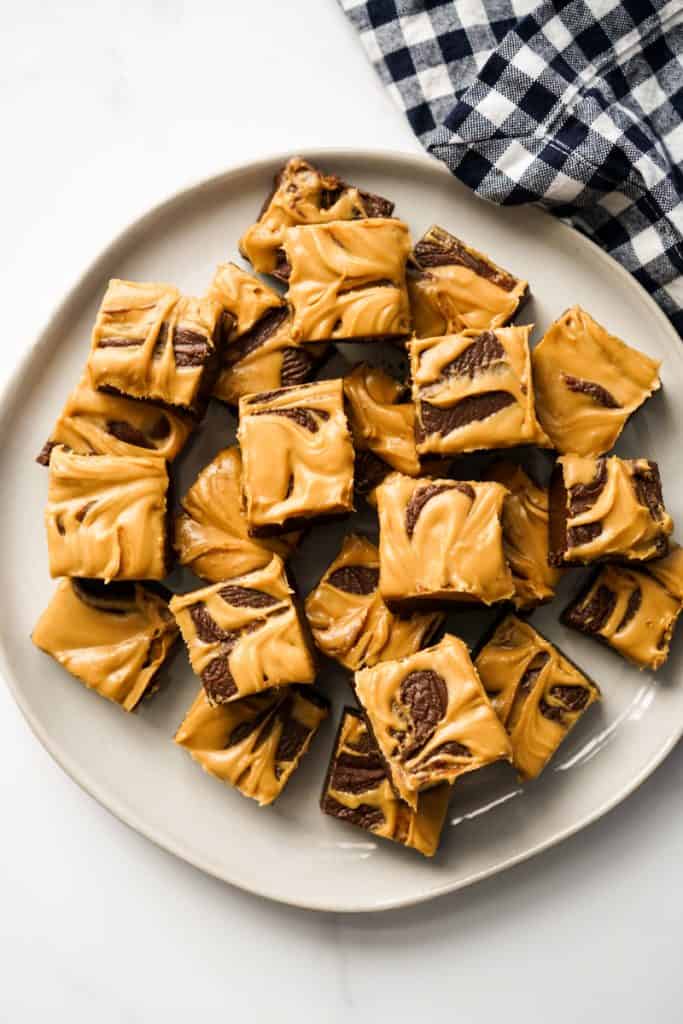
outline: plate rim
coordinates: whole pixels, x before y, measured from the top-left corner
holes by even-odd
[[[515,866],[557,845],[591,825],[619,805],[645,782],[673,750],[683,734],[683,718],[669,737],[638,773],[596,808],[540,842],[493,865],[454,881],[437,884],[409,896],[341,906],[332,900],[312,903],[304,898],[284,896],[230,877],[205,858],[186,847],[183,841],[148,824],[139,814],[127,807],[89,772],[72,763],[70,754],[52,737],[31,709],[15,679],[3,638],[0,633],[0,675],[34,736],[58,766],[85,792],[121,822],[162,849],[206,874],[245,892],[283,905],[311,911],[348,914],[371,913],[415,906],[463,889]],[[34,358],[47,348],[52,332],[66,316],[90,278],[117,250],[131,244],[146,225],[194,193],[212,189],[241,175],[263,173],[284,162],[296,151],[317,164],[352,159],[367,163],[392,163],[436,173],[455,181],[449,169],[436,158],[425,154],[391,149],[360,149],[353,147],[305,147],[299,149],[270,152],[254,160],[230,164],[216,173],[189,181],[129,221],[121,231],[91,259],[46,320],[43,327],[25,349],[0,390],[0,431],[5,432],[13,409],[13,395],[28,374]],[[681,340],[667,316],[641,284],[626,269],[588,237],[534,203],[530,204],[559,232],[607,265],[631,287],[635,289],[676,345],[681,345]]]

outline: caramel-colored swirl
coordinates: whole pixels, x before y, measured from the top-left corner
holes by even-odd
[[[578,305],[564,313],[549,329],[533,353],[532,361],[539,419],[558,451],[583,455],[599,455],[608,451],[614,446],[628,418],[660,385],[658,372],[660,363],[610,334]]]
[[[123,458],[106,455],[79,455],[59,446],[52,451],[49,468],[48,500],[45,516],[51,576],[71,576],[109,580],[162,579],[167,573],[166,529],[166,500],[168,477],[165,460],[156,455]]]
[[[393,473],[376,491],[380,526],[380,593],[390,603],[422,598],[455,599],[470,599],[489,604],[512,597],[514,592],[514,583],[504,554],[501,516],[506,490],[501,484],[422,478],[418,480]]]
[[[243,458],[243,489],[248,523],[252,532],[270,528],[279,528],[289,520],[351,511],[353,496],[353,449],[344,412],[342,380],[334,379],[241,398],[238,436]]]
[[[372,452],[395,470],[415,477],[420,474],[421,468],[415,444],[415,409],[412,401],[405,401],[405,388],[386,372],[368,364],[358,364],[344,379],[344,392],[347,403],[350,425],[356,449]]]
[[[489,467],[485,478],[496,481],[506,487],[511,492],[505,499],[502,518],[504,551],[512,573],[515,589],[513,603],[517,609],[526,609],[547,601],[553,597],[561,572],[548,564],[548,538],[549,518],[547,489],[539,487],[519,465],[502,460]]]
[[[32,635],[33,643],[61,664],[67,671],[104,697],[132,711],[149,688],[178,634],[178,629],[163,599],[141,584],[96,586],[86,581],[63,579],[59,584],[48,606],[37,623]]]
[[[316,644],[322,652],[353,671],[373,665],[382,660],[391,660],[416,652],[432,636],[443,620],[441,613],[417,614],[402,617],[392,614],[381,598],[378,590],[379,556],[377,548],[365,537],[353,534],[346,536],[339,554],[329,567],[318,586],[306,599],[306,612]]]
[[[397,798],[378,751],[360,714],[353,709],[345,709],[333,754],[322,804],[323,812],[366,829],[374,834],[414,849],[426,856],[433,856],[438,847],[450,796],[450,785],[442,784],[420,794],[416,811]]]
[[[500,759],[512,759],[509,740],[486,695],[465,645],[460,639],[447,634],[437,645],[400,660],[382,663],[355,673],[355,687],[358,698],[367,715],[376,741],[390,769],[395,790],[413,809],[417,809],[417,792],[443,782],[453,783],[459,776]]]
[[[88,367],[91,380],[95,388],[110,388],[132,397],[152,399],[187,408],[194,408],[201,387],[205,365],[214,353],[221,309],[218,303],[208,298],[181,297],[174,286],[155,283],[141,283],[112,279],[103,298],[93,331]]]
[[[257,541],[249,536],[247,524],[241,505],[241,455],[237,446],[223,450],[202,470],[182,501],[183,512],[177,517],[175,524],[175,548],[180,562],[190,568],[201,578],[216,582],[260,568],[268,564],[274,551],[285,559],[291,552],[299,539],[300,534],[288,534],[268,540]]]
[[[102,454],[122,456],[141,455],[154,452],[169,460],[174,459],[185,445],[193,428],[193,421],[186,415],[149,403],[101,392],[93,388],[88,376],[86,372],[71,393],[39,458],[40,463],[48,465],[51,448],[61,444],[80,454]]]
[[[216,302],[235,319],[229,335],[229,342],[236,340],[249,331],[270,311],[284,308],[286,304],[282,296],[253,275],[243,270],[233,262],[226,262],[218,265],[207,293],[208,297]]]
[[[529,350],[530,325],[485,331],[468,330],[446,337],[414,339],[409,344],[414,397],[417,407],[419,420],[418,453],[455,454],[485,448],[503,448],[526,444],[550,447],[550,442],[536,419]]]
[[[409,230],[401,221],[383,217],[291,228],[286,232],[285,249],[291,268],[287,298],[293,311],[292,337],[303,342],[361,338],[403,337],[409,333],[411,323],[405,281],[405,264],[410,248]]]
[[[510,736],[514,763],[523,780],[536,778],[554,754],[565,736],[588,707],[600,698],[600,690],[527,622],[510,615],[500,623],[490,641],[483,647],[475,662],[481,680]]]
[[[295,683],[313,683],[315,676],[315,667],[304,636],[281,559],[275,554],[265,567],[186,594],[174,596],[170,604],[187,646],[192,667],[203,682],[211,703],[224,703],[271,687]]]
[[[195,761],[209,774],[235,787],[245,796],[256,800],[261,806],[270,804],[279,796],[307,750],[320,724],[327,716],[328,710],[321,698],[306,694],[296,687],[287,687],[258,694],[221,706],[212,706],[201,688],[176,734],[175,742],[187,749]]]

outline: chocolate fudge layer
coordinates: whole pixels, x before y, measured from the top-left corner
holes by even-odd
[[[494,263],[489,257],[469,246],[439,226],[432,226],[414,247],[407,279],[409,296],[416,337],[433,337],[460,332],[467,329],[481,331],[506,325],[513,317],[528,294],[528,283],[514,276]]]
[[[235,406],[243,395],[302,383],[309,379],[327,352],[327,345],[299,345],[291,337],[291,318],[283,297],[231,262],[218,266],[208,294],[228,315],[220,373],[212,391],[215,397]]]
[[[383,370],[366,364],[358,364],[344,379],[344,392],[349,423],[357,456],[356,479],[361,494],[371,491],[392,469],[414,477],[420,475],[421,467],[415,443],[415,409],[406,388]]]
[[[176,518],[174,546],[180,563],[188,567],[198,576],[212,582],[219,582],[231,576],[250,572],[268,564],[274,552],[285,558],[290,555],[301,534],[286,534],[277,538],[258,540],[250,537],[245,516],[241,506],[241,484],[242,466],[239,448],[235,446],[221,451],[200,473],[182,500],[182,513]]]
[[[98,391],[91,384],[88,375],[84,373],[75,389],[71,392],[50,436],[36,460],[47,467],[52,449],[60,444],[80,454],[91,454],[133,456],[155,452],[170,461],[176,457],[183,448],[195,426],[194,419],[177,411],[140,401]]]
[[[169,550],[167,540],[167,491],[169,482],[165,460],[157,455],[124,458],[107,455],[79,455],[59,446],[52,450],[49,466],[48,502],[45,513],[50,569],[52,577],[71,576],[109,580],[162,579],[170,569]]]
[[[609,565],[603,568],[584,590],[563,613],[562,620],[565,624],[602,641],[642,668],[658,669],[668,658],[672,635],[683,606],[683,549],[676,544],[666,556],[639,567]]]
[[[56,660],[72,675],[104,697],[131,711],[153,686],[155,678],[178,635],[178,629],[165,600],[154,591],[138,583],[114,583],[107,585],[90,580],[62,579],[32,634],[33,643]]]
[[[419,794],[416,811],[396,796],[381,756],[369,732],[361,713],[355,709],[347,707],[343,712],[321,801],[321,808],[324,813],[364,829],[378,836],[394,841],[430,857],[436,853],[444,823],[451,791],[450,786],[445,783]]]
[[[497,449],[529,444],[548,447],[552,444],[536,418],[529,349],[530,326],[519,326],[483,331],[470,330],[443,337],[415,339],[409,343],[414,400],[417,412],[417,449],[420,454],[429,453],[449,455],[484,449]]]
[[[514,763],[524,781],[539,775],[569,731],[590,705],[601,698],[597,686],[527,622],[510,614],[499,624],[492,637],[479,653],[475,661],[476,668],[495,709],[510,735]]]
[[[533,352],[532,361],[539,419],[558,452],[597,456],[607,452],[614,446],[627,420],[660,385],[659,363],[610,334],[578,305],[564,313],[550,328]]]
[[[174,597],[170,603],[188,649],[191,665],[201,679],[210,704],[222,704],[272,687],[296,683],[314,683],[315,667],[286,576],[283,561],[274,554],[269,564],[248,574],[240,575],[202,589]]]
[[[300,157],[292,157],[275,177],[270,195],[266,198],[256,223],[247,230],[240,240],[239,247],[243,256],[250,261],[256,270],[286,280],[290,271],[283,245],[287,228],[297,225],[350,220],[371,217],[390,217],[395,205],[383,198],[350,186],[334,175],[325,174]]]
[[[485,475],[485,479],[496,481],[506,487],[510,493],[505,498],[502,515],[504,552],[512,573],[515,591],[512,601],[518,610],[529,609],[552,599],[561,575],[560,571],[549,564],[549,499],[547,489],[539,487],[519,465],[501,459],[488,468]]]
[[[318,728],[328,714],[328,701],[312,687],[291,686],[264,692],[219,706],[211,706],[202,687],[175,736],[175,742],[189,751],[194,760],[209,774],[235,787],[245,796],[255,800],[262,806],[273,803],[281,793],[309,747]]]
[[[418,607],[425,602],[472,601],[488,604],[512,598],[515,592],[514,582],[504,554],[501,516],[507,491],[501,484],[422,478],[418,480],[392,473],[376,490],[380,530],[380,593],[389,606],[400,609]]]
[[[440,613],[414,614],[401,618],[390,611],[379,594],[379,551],[366,537],[351,534],[345,537],[339,554],[329,567],[317,587],[308,596],[305,606],[315,643],[322,652],[352,671],[373,665],[382,660],[392,660],[415,652],[431,639],[444,619]]]
[[[664,506],[659,472],[656,463],[645,459],[626,460],[616,456],[597,458],[566,455],[558,459],[553,472],[550,489],[550,563],[556,566],[589,564],[599,560],[642,561],[662,556],[668,550],[668,536],[673,532],[673,523]]]
[[[287,296],[293,315],[291,335],[298,342],[381,340],[406,337],[412,329],[405,280],[405,265],[410,249],[409,230],[403,222],[391,219],[368,219],[290,228],[286,233],[285,249],[291,269]]]
[[[112,279],[103,298],[93,331],[88,369],[92,383],[98,389],[111,390],[134,398],[149,399],[186,409],[196,415],[203,413],[219,370],[222,344],[221,306],[210,298],[182,297],[174,286],[156,283],[141,283]]]
[[[353,488],[354,454],[343,405],[342,380],[335,379],[246,396],[240,400],[240,414],[238,435],[243,461],[242,487],[247,521],[252,535],[267,535],[295,529],[319,517],[353,512]]]
[[[510,741],[486,694],[464,643],[454,636],[446,635],[439,644],[397,661],[384,662],[355,673],[355,689],[373,736],[388,769],[396,793],[416,811],[418,804],[418,792],[443,782],[452,783],[462,775],[501,759],[511,760]]]

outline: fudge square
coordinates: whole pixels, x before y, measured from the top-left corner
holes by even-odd
[[[452,788],[445,783],[419,794],[416,811],[396,796],[383,761],[361,714],[357,709],[345,707],[343,713],[321,799],[321,809],[326,814],[364,829],[380,837],[394,841],[430,857],[434,855],[438,847]]]
[[[291,329],[293,340],[302,342],[380,340],[403,339],[410,333],[411,321],[405,279],[405,267],[410,248],[408,226],[399,220],[377,218],[289,228],[285,235],[285,249],[291,269],[287,298],[293,313]]]
[[[170,461],[176,457],[186,444],[195,425],[194,420],[183,413],[153,404],[98,391],[92,385],[86,372],[69,396],[48,440],[35,461],[42,465],[48,466],[51,451],[56,445],[61,444],[77,453],[126,456],[155,452]]]
[[[350,513],[353,509],[354,452],[343,406],[343,387],[340,378],[250,395],[241,399],[238,436],[243,462],[242,485],[244,502],[250,533],[255,536],[287,532],[320,517]]]
[[[356,694],[398,796],[416,810],[418,806],[418,793],[444,782],[452,784],[461,775],[502,759],[511,760],[512,753],[509,739],[486,694],[465,644],[453,635],[446,635],[438,644],[403,659],[381,663],[356,673],[354,679]]]
[[[236,788],[245,796],[255,800],[262,806],[273,803],[281,793],[309,747],[315,734],[329,712],[328,701],[313,687],[290,686],[270,690],[219,706],[212,706],[201,687],[175,737],[175,742],[189,751],[192,757],[207,773]]]
[[[162,579],[170,569],[170,550],[167,538],[167,493],[169,481],[165,460],[156,454],[125,458],[107,455],[80,455],[58,446],[50,453],[48,499],[45,515],[50,571],[52,577],[71,576],[109,580],[142,579]]]
[[[226,703],[270,688],[293,683],[314,683],[315,664],[302,627],[281,559],[274,554],[268,566],[173,598],[170,604],[188,649],[192,669],[201,679],[209,701],[213,705]]]
[[[494,263],[490,258],[466,244],[439,226],[432,226],[415,245],[409,266],[407,282],[415,333],[418,337],[432,337],[455,333],[468,329],[481,331],[506,325],[514,316],[528,295],[528,283],[514,276]]]
[[[255,224],[248,228],[239,243],[240,252],[260,272],[271,274],[282,280],[287,280],[290,270],[283,247],[286,230],[295,225],[391,216],[395,205],[382,197],[358,189],[347,184],[335,175],[325,174],[301,157],[293,157],[285,164],[274,178],[272,190],[265,200]]]
[[[284,534],[278,537],[260,540],[250,537],[245,516],[241,506],[241,486],[242,466],[239,448],[234,446],[219,452],[211,462],[203,468],[181,502],[182,511],[175,520],[174,547],[180,563],[188,567],[200,578],[213,582],[219,582],[233,575],[240,575],[266,566],[275,552],[284,559],[290,555],[301,534]]]
[[[454,601],[472,601],[488,604],[512,598],[515,592],[514,582],[504,553],[501,517],[507,490],[496,482],[468,482],[445,479],[412,478],[393,473],[376,490],[380,530],[380,593],[391,608],[402,611],[418,608],[422,605]]]
[[[415,613],[400,617],[391,612],[379,595],[379,552],[375,545],[363,535],[350,534],[345,537],[340,552],[328,568],[320,582],[307,598],[305,608],[315,643],[322,652],[352,671],[375,664],[379,661],[396,659],[415,652],[428,643],[444,620],[441,613]]]
[[[301,346],[291,339],[291,317],[284,299],[258,279],[232,263],[225,263],[218,266],[208,293],[228,315],[225,328],[220,372],[213,389],[213,396],[235,407],[243,395],[302,383],[309,379],[329,348],[325,344]]]
[[[414,399],[417,411],[417,449],[420,454],[431,453],[449,455],[484,449],[497,449],[531,444],[548,448],[552,445],[536,418],[529,348],[530,326],[515,326],[483,331],[469,330],[443,337],[415,339],[409,343]]]
[[[496,481],[506,487],[510,493],[505,498],[502,518],[504,552],[510,566],[515,588],[513,603],[518,610],[525,610],[552,600],[562,572],[549,564],[549,498],[547,488],[542,488],[518,465],[501,459],[491,465],[485,473],[485,479]]]
[[[93,331],[88,370],[94,387],[142,399],[149,399],[186,409],[195,415],[202,415],[219,371],[222,342],[222,309],[213,299],[181,296],[175,286],[158,283],[141,283],[112,279],[109,284],[98,313]]]
[[[562,620],[565,624],[601,641],[640,667],[657,670],[668,658],[672,636],[683,605],[683,548],[673,544],[668,555],[637,567],[612,565],[604,566],[563,613]]]
[[[57,661],[72,675],[91,689],[129,711],[133,711],[144,695],[153,690],[156,677],[178,635],[177,627],[164,596],[148,586],[137,583],[104,583],[90,580],[62,579],[33,632],[32,639],[34,644]]]
[[[558,452],[594,456],[606,453],[614,446],[627,420],[660,385],[659,363],[610,334],[578,305],[568,310],[553,324],[533,351],[532,362],[539,419]]]
[[[526,621],[509,614],[498,626],[475,660],[476,668],[495,709],[510,735],[514,763],[522,779],[529,780],[539,775],[569,731],[590,705],[601,698],[599,688]]]
[[[659,471],[656,463],[645,459],[622,459],[616,456],[596,458],[566,455],[557,460],[551,477],[549,513],[550,517],[550,563],[555,566],[583,565],[606,560],[629,561],[644,561],[664,555],[668,549],[668,538],[673,530],[673,523],[664,506]]]

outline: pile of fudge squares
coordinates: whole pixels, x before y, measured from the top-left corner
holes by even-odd
[[[436,852],[453,785],[460,776],[505,759],[524,781],[537,777],[574,724],[600,696],[598,686],[532,626],[527,612],[552,598],[561,573],[579,566],[595,566],[594,575],[562,615],[563,622],[606,644],[638,666],[656,669],[664,662],[683,602],[683,550],[674,544],[656,463],[610,454],[627,420],[659,386],[659,363],[616,338],[578,306],[565,311],[531,352],[529,325],[515,325],[529,286],[441,227],[433,227],[413,246],[406,224],[393,217],[393,205],[293,157],[279,173],[259,215],[239,244],[255,275],[231,262],[219,265],[204,297],[187,297],[168,284],[110,280],[97,315],[87,364],[38,459],[49,472],[46,520],[50,573],[60,581],[32,639],[84,684],[130,711],[159,685],[158,673],[180,633],[201,686],[174,738],[207,772],[264,805],[280,795],[330,708],[316,684],[316,649],[347,669],[355,704],[344,709],[323,787],[322,812],[428,855]],[[286,563],[306,532],[354,511],[354,500],[377,510],[379,542],[349,531],[337,556],[301,608]],[[202,470],[175,512],[169,490],[171,465],[200,424],[211,396],[238,410],[238,445],[222,451]],[[411,369],[407,385],[376,365],[356,364],[341,378],[312,380],[335,342],[390,343],[404,347]],[[468,602],[501,608],[494,627],[473,655],[459,637],[443,631],[446,610]],[[523,446],[547,449],[551,484],[541,487],[520,464],[500,458],[500,450]],[[196,589],[173,596],[162,585],[176,559],[204,582]],[[496,453],[478,479],[467,479],[458,456],[481,451]]]

